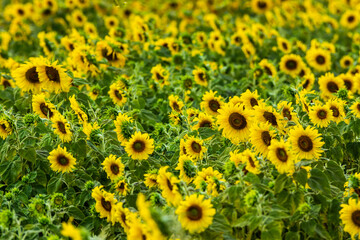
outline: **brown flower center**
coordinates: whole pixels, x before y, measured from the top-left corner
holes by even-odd
[[[344,80],[344,83],[347,89],[347,90],[351,90],[353,85],[351,81],[349,80]]]
[[[327,115],[327,112],[324,110],[322,109],[317,112],[317,117],[322,120],[322,119],[326,119]]]
[[[180,108],[178,104],[176,103],[178,102],[173,102],[172,106],[175,111],[180,112]]]
[[[332,93],[334,93],[338,91],[339,89],[338,85],[334,82],[332,81],[331,81],[327,83],[327,89]]]
[[[340,113],[337,107],[333,106],[330,107],[330,108],[332,111],[334,117],[338,117],[340,114]]]
[[[325,63],[325,57],[321,55],[318,55],[318,57],[317,55],[315,59],[317,63],[321,65]]]
[[[287,162],[288,158],[288,156],[285,149],[283,148],[277,148],[276,151],[276,155],[279,160],[283,162]]]
[[[192,205],[186,210],[186,214],[187,218],[188,218],[193,221],[197,221],[201,219],[202,219],[203,214],[202,212],[202,208],[200,206],[196,205]]]
[[[115,175],[118,175],[120,171],[119,168],[120,167],[116,164],[115,163],[111,164],[110,168],[111,172]]]
[[[214,100],[210,100],[209,103],[209,107],[213,112],[217,112],[220,107],[220,104],[217,100],[213,99]]]
[[[277,121],[275,115],[273,113],[266,111],[265,111],[263,115],[264,118],[270,123],[274,126],[277,126]]]
[[[285,63],[286,68],[290,70],[294,70],[296,69],[298,64],[297,65],[297,61],[291,59],[289,60]]]
[[[133,144],[133,150],[137,152],[143,152],[145,148],[145,144],[144,142],[140,140],[136,140]]]
[[[304,135],[300,137],[299,137],[298,141],[298,145],[301,150],[305,152],[308,152],[312,150],[313,148],[313,143],[312,141],[308,136]]]
[[[261,137],[263,141],[265,144],[265,145],[270,146],[271,142],[271,137],[269,132],[268,131],[264,131],[261,133]]]
[[[255,98],[251,98],[250,101],[251,106],[253,107],[258,105],[258,102]]]
[[[4,79],[3,84],[3,85],[6,90],[7,87],[11,87],[11,85],[9,81],[5,80]]]
[[[58,70],[53,67],[50,67],[46,66],[45,68],[46,74],[50,81],[56,82],[58,83],[60,82],[60,78]]]
[[[103,207],[106,211],[110,212],[112,208],[111,202],[110,201],[106,201],[104,197],[101,199],[102,208]]]
[[[173,192],[173,188],[172,184],[168,178],[167,178],[166,182],[167,180],[167,185],[171,192],[172,190]]]
[[[310,82],[308,79],[307,79],[303,85],[304,90],[305,89],[309,86]]]
[[[192,150],[196,153],[200,153],[202,148],[200,144],[194,141],[191,143],[191,146]]]
[[[357,210],[353,212],[351,216],[351,218],[354,224],[358,227],[360,227],[360,210]]]
[[[115,90],[114,93],[117,99],[118,98],[120,100],[122,100],[123,96],[122,95],[119,91],[120,90]]]
[[[31,67],[33,68],[28,69],[26,73],[25,74],[26,79],[30,82],[35,84],[40,82],[37,71],[36,72],[36,67]]]
[[[201,127],[209,127],[210,129],[211,125],[211,122],[207,120],[203,120],[199,125]]]
[[[360,104],[357,104],[357,108],[359,112],[360,110]]]
[[[284,42],[283,41],[282,46],[285,50],[288,50],[288,47],[286,43]]]
[[[283,116],[287,118],[289,120],[293,119],[292,118],[292,116],[289,110],[290,109],[284,108],[282,111]]]
[[[47,103],[41,103],[40,105],[40,109],[42,113],[46,116],[49,116],[51,118],[53,115],[53,113],[50,109],[46,104]]]
[[[349,23],[352,23],[355,19],[355,17],[353,16],[349,16],[347,19]]]
[[[346,65],[344,66],[349,66],[350,65],[350,61],[349,60],[345,60],[344,64]]]
[[[64,123],[60,121],[59,122],[58,120],[57,125],[58,128],[61,133],[66,134],[67,132],[66,133],[66,128]]]
[[[67,157],[61,154],[61,156],[60,154],[57,158],[58,165],[59,164],[63,166],[68,166],[70,161]]]
[[[249,156],[248,160],[250,164],[254,169],[256,166],[252,158]]]
[[[205,74],[201,72],[199,74],[198,72],[198,77],[200,81],[205,82]]]
[[[266,66],[264,68],[266,72],[269,76],[272,76],[273,74],[270,68]]]
[[[236,113],[232,113],[229,117],[229,120],[228,120],[231,127],[238,130],[244,129],[247,125],[247,121],[245,117],[244,116],[240,114],[235,112]]]

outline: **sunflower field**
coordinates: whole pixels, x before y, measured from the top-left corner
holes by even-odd
[[[103,239],[162,240],[218,239],[275,240],[360,239],[360,0],[90,0],[0,0],[0,239],[81,240]]]

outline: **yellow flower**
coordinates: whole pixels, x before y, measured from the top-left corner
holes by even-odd
[[[206,87],[208,84],[209,78],[205,70],[201,68],[196,67],[192,72],[193,73],[195,82],[202,86]]]
[[[121,162],[121,158],[116,158],[116,156],[111,154],[110,155],[110,156],[106,158],[105,159],[102,164],[103,166],[103,168],[107,174],[108,178],[109,178],[112,180],[113,180],[123,175],[124,168],[124,164]]]
[[[124,179],[120,177],[115,181],[117,181],[114,186],[116,191],[122,195],[122,196],[126,196],[130,190],[128,184],[125,179]]]
[[[117,201],[114,197],[114,194],[107,192],[101,188],[103,188],[103,186],[99,186],[101,187],[95,187],[92,192],[92,196],[96,201],[95,208],[98,213],[100,213],[100,218],[107,218],[107,222],[112,222],[113,225],[115,223],[115,219],[114,217]]]
[[[176,210],[176,213],[181,224],[183,228],[187,230],[191,233],[200,233],[204,231],[211,225],[213,220],[213,216],[215,215],[216,211],[213,207],[210,199],[204,200],[204,195],[200,195],[194,194],[186,197],[184,201],[182,201]]]
[[[48,157],[49,162],[50,160],[51,165],[52,166],[50,166],[53,171],[64,172],[72,172],[74,167],[76,163],[76,159],[69,153],[67,151],[66,147],[62,148],[58,144],[58,148],[51,151],[49,156]]]
[[[150,138],[148,134],[147,133],[143,134],[140,132],[136,132],[131,136],[130,140],[126,143],[125,148],[125,149],[127,153],[132,159],[139,160],[144,160],[148,159],[149,155],[153,153],[154,149],[154,140]]]
[[[340,211],[340,218],[345,226],[344,227],[344,231],[348,232],[355,240],[354,236],[357,234],[360,234],[360,202],[358,199],[354,199],[350,198],[348,204],[341,204],[342,209]]]
[[[179,97],[175,95],[171,95],[167,98],[169,99],[169,104],[172,110],[178,112],[178,113],[181,112],[181,111],[184,106],[184,105],[183,101],[179,100]]]
[[[264,122],[264,123],[268,122],[269,123],[274,127],[275,127],[280,130],[283,130],[284,126],[284,122],[282,121],[281,116],[278,112],[276,112],[274,108],[270,106],[266,106],[265,103],[261,103],[260,105],[254,107],[253,115],[254,113],[253,119],[259,122]]]
[[[182,198],[177,185],[180,181],[173,175],[169,172],[167,172],[168,166],[166,166],[160,168],[159,173],[157,179],[159,186],[162,191],[162,196],[166,199],[168,203],[172,204],[174,206],[178,206]]]
[[[42,82],[40,80],[37,67],[38,63],[38,60],[33,59],[33,61],[20,65],[20,67],[15,70],[12,75],[16,82],[16,85],[23,91],[31,91],[35,93],[41,92],[40,91],[42,86]]]
[[[255,13],[262,14],[270,10],[273,6],[273,1],[271,0],[251,0],[251,5],[252,9]]]
[[[292,150],[297,154],[299,159],[318,159],[323,151],[321,148],[324,144],[325,143],[321,141],[320,135],[321,136],[316,129],[309,126],[305,129],[301,126],[295,126],[294,129],[290,130],[289,134],[289,138],[291,142]]]
[[[345,118],[344,101],[341,100],[336,98],[331,98],[333,99],[328,100],[326,104],[330,109],[332,111],[333,121],[337,123],[338,123],[344,120]]]
[[[314,123],[315,126],[320,127],[327,127],[333,119],[332,112],[329,106],[327,105],[320,105],[318,104],[310,108],[309,115],[311,122]]]
[[[219,110],[219,114],[217,118],[217,122],[219,126],[219,129],[223,129],[222,135],[235,143],[243,142],[247,140],[249,136],[251,125],[250,116],[250,112],[245,109],[244,111],[244,106],[239,104],[235,105],[228,103],[223,108]]]
[[[193,127],[194,130],[197,130],[201,128],[213,128],[214,124],[214,120],[213,120],[212,116],[208,115],[209,114],[203,113],[202,112],[198,114],[198,117],[195,117],[193,120],[193,122],[197,122]]]
[[[209,168],[203,168],[198,174],[194,180],[194,183],[197,189],[202,189],[200,190],[205,191],[205,189],[203,189],[204,185],[203,184],[205,183],[207,193],[215,197],[218,196],[219,192],[225,189],[225,186],[220,182],[225,182],[225,179],[223,179],[223,175],[218,171],[213,169],[212,167],[207,167]]]
[[[194,137],[190,137],[185,141],[184,145],[186,150],[186,155],[190,156],[192,158],[197,160],[201,160],[203,158],[203,154],[207,151],[206,147],[203,146],[203,140]]]
[[[347,10],[342,16],[341,15],[340,24],[344,27],[348,29],[353,29],[358,26],[359,22],[359,16],[358,12],[357,12],[353,10]]]
[[[254,174],[258,174],[261,172],[260,169],[259,161],[256,159],[255,154],[249,149],[247,149],[241,153],[241,158],[240,156],[241,162],[246,164],[245,167],[246,171],[253,173]]]
[[[310,48],[306,53],[306,60],[311,67],[320,72],[322,72],[327,71],[331,69],[331,56],[330,52],[321,48]]]
[[[360,118],[360,102],[358,101],[356,101],[351,105],[350,110],[351,108],[351,112],[356,118]]]
[[[124,229],[127,233],[130,227],[130,221],[132,216],[132,212],[127,208],[124,208],[122,202],[118,202],[114,207],[115,207],[115,213],[112,215],[113,217],[114,222],[120,222],[121,225]]]
[[[289,54],[283,56],[280,61],[280,70],[287,74],[288,74],[293,77],[296,77],[300,72],[304,63],[303,62],[300,56],[293,54]]]
[[[344,83],[343,82],[339,77],[335,77],[333,73],[326,73],[326,74],[320,77],[318,83],[319,83],[319,87],[323,97],[326,98],[333,97],[333,94],[337,92],[339,89],[344,87]]]
[[[58,135],[60,139],[64,142],[70,142],[72,137],[72,132],[71,132],[69,123],[66,120],[60,113],[56,113],[54,117],[50,120],[53,122],[52,126],[54,129],[54,133]]]
[[[114,82],[116,83],[111,84],[110,89],[108,93],[114,104],[115,104],[121,107],[122,106],[126,103],[127,99],[124,89],[120,86],[118,82]]]
[[[272,139],[275,137],[275,131],[271,129],[271,125],[268,123],[260,123],[257,125],[255,125],[251,128],[250,133],[250,140],[252,144],[255,148],[256,152],[263,154],[263,156],[267,156]]]
[[[208,114],[214,115],[214,116],[218,114],[218,110],[224,105],[224,103],[221,96],[215,96],[217,93],[217,91],[213,92],[211,89],[210,91],[208,91],[203,95],[201,104],[200,105],[203,110]]]
[[[53,117],[57,114],[59,114],[54,105],[50,102],[45,100],[45,94],[37,94],[33,96],[32,103],[33,111],[37,114],[42,118],[47,118],[51,119]]]
[[[7,136],[11,135],[13,130],[11,125],[9,121],[4,117],[0,117],[0,137],[5,140]]]
[[[84,239],[82,238],[80,229],[77,228],[72,225],[71,221],[70,219],[68,223],[62,222],[62,228],[61,232],[62,236],[70,238],[73,240],[80,240]]]
[[[157,179],[158,175],[156,169],[155,171],[151,171],[145,174],[144,175],[145,179],[144,183],[147,187],[151,188],[152,187],[157,187],[158,185]]]
[[[162,64],[157,64],[156,66],[151,69],[152,77],[152,79],[160,84],[160,87],[164,87],[165,85],[169,85],[170,83],[168,81],[169,76],[169,72],[160,65]]]
[[[88,121],[88,117],[86,113],[82,110],[79,104],[75,98],[75,95],[74,95],[70,97],[69,98],[70,102],[70,106],[73,111],[75,112],[78,117],[81,123],[82,122],[86,122]]]
[[[242,103],[243,105],[244,103],[245,109],[252,110],[254,110],[254,107],[258,105],[259,105],[260,102],[262,102],[262,99],[261,101],[256,89],[254,92],[252,92],[248,89],[243,93],[242,93],[240,98]]]
[[[345,69],[346,69],[353,65],[354,61],[353,58],[347,55],[343,56],[340,60],[340,66]]]
[[[128,141],[131,137],[133,128],[132,128],[131,124],[133,121],[134,120],[125,113],[119,113],[114,122],[115,126],[118,140],[122,146],[125,146]]]
[[[283,174],[284,173],[291,174],[295,171],[294,166],[296,158],[295,154],[292,152],[290,143],[289,142],[285,142],[282,138],[280,141],[276,140],[273,140],[269,148],[268,158],[275,166],[279,173]]]
[[[182,178],[188,185],[193,180],[197,173],[197,169],[195,166],[193,159],[188,156],[184,155],[183,155],[179,157],[177,167],[174,169],[180,171],[180,178]]]

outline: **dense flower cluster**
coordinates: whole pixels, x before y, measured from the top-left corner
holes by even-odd
[[[89,0],[8,0],[1,4],[0,35],[0,237],[12,239],[131,239],[336,239],[360,237],[360,87],[360,0],[319,1],[315,0],[288,1],[274,0],[123,1]]]

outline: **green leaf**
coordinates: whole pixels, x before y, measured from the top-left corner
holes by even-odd
[[[36,159],[36,153],[35,148],[26,148],[24,149],[20,149],[19,154],[21,157],[33,163],[35,163]]]
[[[142,109],[139,114],[139,118],[145,121],[148,121],[159,122],[159,120],[157,116],[155,114],[148,110],[144,109]]]
[[[299,232],[287,232],[285,236],[285,240],[298,240],[300,239],[300,235]]]
[[[22,161],[18,159],[19,160],[11,161],[5,161],[0,164],[0,179],[2,179],[6,184],[10,184],[15,182],[22,170]]]
[[[346,180],[343,169],[342,169],[340,165],[334,161],[329,161],[325,170],[325,174],[327,175],[331,182],[333,182],[336,186],[342,190],[344,190],[344,185],[346,181]]]
[[[281,239],[282,228],[283,228],[281,223],[279,222],[271,222],[270,224],[266,225],[265,230],[261,232],[261,240],[274,240],[278,239],[281,240],[282,238]]]
[[[47,183],[47,178],[45,172],[39,169],[38,171],[37,169],[37,174],[36,181],[41,185],[45,187]]]
[[[57,192],[60,188],[62,184],[62,181],[60,177],[54,177],[50,179],[47,186],[47,191],[48,193],[52,193]]]
[[[326,229],[325,229],[323,225],[319,224],[318,223],[315,227],[315,232],[323,239],[327,239],[331,240],[332,239],[330,235]]]
[[[284,188],[287,181],[289,179],[286,174],[282,174],[280,175],[279,175],[275,181],[274,190],[275,193],[277,193],[281,192]]]
[[[300,184],[305,187],[307,182],[307,171],[304,169],[300,169],[300,170],[294,173],[293,175],[295,180]]]
[[[68,214],[76,219],[81,220],[85,218],[85,216],[83,212],[78,208],[74,206],[70,206],[68,209]]]
[[[210,229],[216,232],[228,233],[232,231],[232,229],[228,221],[223,215],[219,214],[215,214],[213,221],[213,222],[210,227]]]
[[[328,179],[326,175],[320,170],[316,168],[315,168],[310,171],[311,175],[312,176],[308,179],[308,183],[310,187],[310,188],[314,190],[323,192],[325,194],[330,195],[330,184]]]
[[[206,139],[212,136],[218,132],[210,128],[206,127],[203,127],[198,129],[199,134],[202,139]]]

